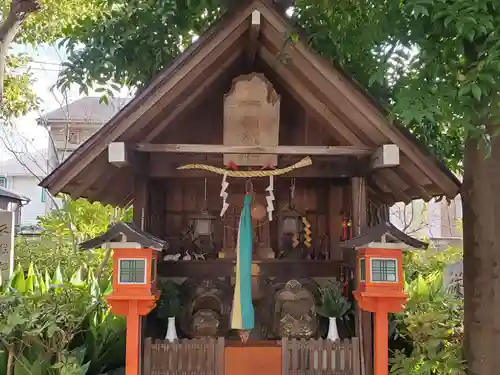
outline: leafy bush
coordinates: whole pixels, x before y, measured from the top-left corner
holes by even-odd
[[[342,286],[337,282],[331,281],[324,287],[320,288],[320,304],[315,308],[318,314],[324,317],[331,317],[339,319],[343,317],[348,313],[351,308],[351,304],[347,298],[343,295],[343,291]]]
[[[81,267],[69,278],[65,278],[59,265],[51,276],[46,270],[43,275],[31,264],[26,272],[19,266],[12,277],[2,288],[0,300],[0,346],[2,350],[0,356],[0,370],[2,374],[59,375],[98,375],[123,366],[125,353],[125,328],[124,319],[111,315],[103,297],[112,290],[110,280],[100,286],[92,271]]]
[[[161,281],[160,279],[159,283],[159,287],[161,294],[156,307],[153,312],[156,317],[160,319],[165,319],[169,317],[176,317],[180,314],[182,307],[183,302],[182,298],[181,289],[179,285],[174,282],[170,280]]]
[[[442,252],[431,251],[407,254],[405,267],[406,281],[405,288],[409,295],[409,299],[404,312],[394,316],[395,330],[393,339],[405,342],[400,349],[394,350],[391,362],[391,374],[400,375],[444,375],[463,374],[465,367],[463,359],[463,300],[445,290],[443,283],[444,267],[460,259],[461,253],[459,249],[450,248]]]
[[[112,222],[131,220],[132,210],[105,206],[97,202],[91,203],[84,199],[73,200],[68,197],[64,196],[61,206],[57,209],[52,211],[43,217],[38,218],[39,222],[43,229],[40,238],[16,237],[16,260],[26,269],[31,263],[36,264],[39,269],[47,269],[54,273],[56,265],[60,264],[63,271],[69,276],[86,263],[90,268],[98,270],[105,258],[106,252],[103,248],[85,252],[77,250],[79,243],[104,233]],[[104,269],[105,278],[110,272],[112,264],[108,256]]]

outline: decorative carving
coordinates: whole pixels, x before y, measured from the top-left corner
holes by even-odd
[[[184,307],[183,318],[181,323],[183,331],[190,337],[209,337],[224,336],[229,330],[229,313],[231,306],[231,297],[232,291],[230,285],[219,280],[199,279],[188,279],[183,283],[184,292],[188,300]]]
[[[255,146],[278,146],[279,130],[280,98],[269,81],[261,74],[253,73],[248,75],[239,76],[233,80],[233,85],[229,93],[224,97],[224,145]],[[257,155],[234,154],[232,155],[224,155],[224,165],[233,162],[241,166],[260,166],[277,165],[277,155]]]
[[[283,286],[277,288],[277,292],[273,293],[274,299],[272,309],[272,313],[269,330],[276,336],[281,337],[302,338],[307,339],[313,337],[316,333],[318,325],[315,309],[315,301],[314,292],[318,287],[314,281],[310,280],[304,280],[302,284],[299,280],[290,280]]]

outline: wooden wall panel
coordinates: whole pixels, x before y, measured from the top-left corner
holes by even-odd
[[[342,197],[344,189],[341,185],[334,185],[333,193],[329,192],[329,180],[319,179],[296,180],[295,196],[292,203],[299,213],[306,216],[311,225],[312,248],[309,255],[313,259],[326,259],[341,260],[342,256],[338,244],[340,240],[341,227],[342,223],[338,218],[342,217]],[[164,179],[165,209],[165,232],[167,237],[178,236],[187,230],[193,215],[198,215],[205,206],[205,179]],[[244,180],[240,179],[229,179],[228,202],[230,206],[223,219],[219,218],[222,200],[219,195],[221,181],[221,177],[207,178],[207,196],[206,207],[210,213],[216,217],[214,238],[218,251],[222,249],[228,250],[235,247],[239,218],[245,192]],[[275,210],[272,223],[265,220],[261,222],[254,222],[259,240],[263,247],[271,247],[278,256],[282,218],[290,209],[290,191],[291,179],[285,178],[280,178],[275,180]],[[268,179],[256,179],[253,184],[257,202],[265,206],[266,202],[266,194],[265,189],[268,183]],[[330,199],[338,203],[332,206]],[[331,199],[330,194],[335,194]],[[337,219],[332,221],[332,217]]]

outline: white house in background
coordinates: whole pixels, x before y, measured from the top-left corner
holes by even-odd
[[[21,215],[21,208],[25,205],[29,203],[29,198],[25,197],[14,192],[10,190],[0,187],[0,211],[8,211],[15,212],[15,224],[16,226],[20,225]]]
[[[75,101],[62,108],[53,111],[38,119],[37,123],[42,126],[46,127],[50,134],[48,147],[49,153],[49,166],[53,169],[73,152],[81,144],[91,136],[119,110],[131,99],[129,98],[120,98],[110,99],[108,104],[100,103],[100,97],[87,97]]]
[[[46,152],[39,151],[35,154],[24,154],[10,157],[6,159],[0,160],[0,187],[16,193],[21,196],[25,197],[30,201],[22,204],[21,210],[17,219],[17,225],[24,227],[32,227],[37,225],[37,218],[47,213],[51,206],[48,194],[45,190],[37,185],[49,170],[48,168]]]
[[[462,205],[461,196],[459,195],[449,203],[445,200],[437,201],[434,199],[426,203],[422,200],[415,200],[409,205],[397,204],[390,208],[390,219],[393,224],[403,231],[416,237],[423,237],[427,238],[440,249],[446,248],[451,245],[461,247],[463,246],[463,238],[461,222],[462,218]]]
[[[48,156],[48,161],[49,171],[51,171],[64,160],[85,141],[91,136],[130,100],[129,98],[120,98],[110,99],[107,104],[101,103],[99,97],[86,97],[75,101],[62,108],[50,112],[37,120],[38,125],[45,127],[49,133]]]
[[[37,120],[38,125],[46,127],[50,134],[48,149],[31,154],[19,154],[0,159],[0,186],[28,199],[29,203],[22,205],[18,220],[18,225],[23,228],[36,230],[37,218],[46,214],[55,207],[54,201],[47,191],[38,186],[38,183],[81,144],[106,122],[122,107],[127,103],[129,99],[111,99],[108,104],[99,103],[99,97],[87,97],[75,101],[63,108],[52,111]]]

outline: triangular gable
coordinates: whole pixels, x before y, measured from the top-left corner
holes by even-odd
[[[82,179],[89,186],[104,175],[111,179],[112,171],[104,170],[108,166],[106,150],[110,143],[117,140],[123,141],[150,142],[186,108],[191,100],[202,95],[204,88],[217,79],[244,52],[245,38],[251,24],[251,13],[257,9],[262,16],[257,56],[268,65],[282,85],[305,106],[306,110],[330,126],[342,144],[374,148],[387,143],[397,144],[401,151],[401,166],[377,171],[371,177],[376,188],[392,196],[394,201],[408,201],[413,198],[429,199],[433,196],[455,197],[461,183],[424,148],[420,146],[407,130],[389,123],[381,109],[369,95],[344,73],[310,50],[301,42],[284,45],[285,38],[292,30],[286,19],[269,5],[257,0],[251,4],[226,15],[178,58],[170,67],[160,74],[124,108],[40,184],[54,193],[64,191],[76,198],[84,193],[85,188],[81,183]],[[285,63],[278,61],[278,54],[285,54],[289,57]],[[161,123],[154,122],[155,117],[162,117]],[[102,169],[98,173],[91,169]],[[184,97],[189,92],[189,99]]]
[[[132,134],[135,128],[141,128],[148,122],[150,113],[159,105],[165,105],[165,102],[174,101],[176,97],[182,95],[182,88],[188,85],[185,81],[192,81],[212,66],[214,61],[231,47],[248,28],[246,23],[254,7],[248,6],[226,14],[221,20],[214,25],[176,59],[168,68],[158,73],[151,83],[136,95],[131,101],[92,136],[79,147],[49,175],[39,185],[47,187],[52,193],[67,192],[65,186],[93,161],[103,154],[110,143],[119,139],[126,139],[128,134]]]

